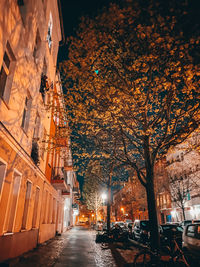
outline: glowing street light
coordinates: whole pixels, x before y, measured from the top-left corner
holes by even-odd
[[[107,195],[104,193],[103,192],[101,196],[103,201],[105,201],[107,199]]]

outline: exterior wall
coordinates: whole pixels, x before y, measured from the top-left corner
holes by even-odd
[[[177,177],[182,177],[184,183],[189,183],[187,197],[184,204],[186,220],[200,219],[200,196],[199,192],[200,182],[200,153],[199,153],[200,135],[199,128],[195,133],[183,143],[175,147],[173,150],[171,149],[167,156],[167,170],[169,177]],[[184,220],[182,211],[180,207],[177,202],[172,202],[172,213],[173,221],[180,221]],[[172,194],[172,188],[171,191]]]
[[[5,68],[6,58],[5,53],[9,54],[10,64],[5,87],[2,87],[3,81],[0,76],[0,190],[0,262],[10,258],[15,257],[30,249],[34,248],[37,244],[55,236],[56,232],[62,233],[63,227],[64,199],[60,191],[55,189],[45,175],[47,160],[47,154],[43,143],[44,133],[49,134],[51,118],[51,110],[46,108],[48,99],[48,92],[40,93],[41,85],[41,79],[42,73],[46,75],[50,86],[55,80],[55,70],[58,48],[61,37],[58,7],[56,0],[43,1],[41,0],[30,1],[24,0],[24,6],[18,6],[17,1],[7,0],[1,0],[1,6],[4,10],[0,17],[0,69]],[[47,35],[50,17],[52,17],[52,33],[51,38],[53,42],[50,49],[47,40]],[[35,162],[32,155],[33,149],[33,142],[37,143],[39,151],[39,163]],[[36,119],[38,114],[40,118],[38,125]],[[27,122],[23,125],[23,118]],[[29,100],[25,101],[28,96]]]
[[[156,162],[154,170],[155,176],[155,191],[156,195],[157,207],[158,217],[159,223],[163,224],[172,221],[171,210],[172,212],[171,199],[169,184],[169,180],[168,175],[166,168],[166,161],[165,157]]]
[[[10,248],[5,251],[0,249],[0,262],[8,258],[16,256],[30,249],[34,248],[37,244],[55,236],[56,231],[61,231],[60,223],[62,225],[62,214],[61,212],[63,203],[63,199],[58,193],[46,180],[40,169],[36,167],[22,149],[21,147],[16,145],[12,138],[9,143],[5,142],[5,138],[4,133],[10,135],[3,129],[1,129],[0,148],[1,161],[7,164],[6,173],[1,191],[0,206],[0,248]],[[14,210],[12,208],[13,202],[12,194],[14,183],[14,175],[16,174],[20,176],[18,193],[16,196],[16,206]],[[53,207],[52,203],[46,203],[46,206],[42,205],[46,190],[50,196],[55,199],[60,206],[60,214],[58,207]],[[26,188],[27,181],[31,183],[31,190],[27,209],[25,208]],[[36,189],[39,190],[38,202],[36,208]],[[18,243],[17,250],[15,247],[18,241],[23,240],[23,242]],[[26,210],[28,212],[24,220]],[[17,153],[21,150],[21,154]],[[14,215],[10,212],[14,211]],[[44,220],[44,215],[46,219]]]

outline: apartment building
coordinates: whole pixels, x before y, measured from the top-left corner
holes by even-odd
[[[172,211],[171,213],[173,222],[174,221],[191,220],[200,219],[200,195],[199,191],[200,185],[200,134],[199,129],[192,134],[190,138],[189,138],[184,142],[171,149],[167,155],[167,169],[170,188],[170,192],[172,200]]]
[[[56,71],[57,56],[59,43],[62,39],[61,15],[59,11],[59,0],[36,0],[32,1],[22,0],[2,0],[1,4],[0,25],[0,262],[17,256],[35,247],[37,243],[41,243],[55,236],[56,233],[60,233],[73,223],[73,206],[74,198],[78,193],[78,186],[74,189],[77,181],[73,167],[69,164],[70,146],[64,146],[70,143],[70,139],[59,141],[60,147],[51,148],[51,138],[55,137],[56,131],[62,127],[59,120],[59,116],[55,116],[54,107],[59,104],[51,91],[63,89],[58,81],[59,75]]]

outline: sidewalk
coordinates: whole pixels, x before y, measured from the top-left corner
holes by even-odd
[[[56,266],[56,264],[60,266],[65,266],[66,261],[61,258],[65,257],[67,261],[71,256],[66,254],[70,247],[70,242],[73,238],[72,234],[73,230],[69,230],[61,235],[54,238],[45,242],[34,249],[24,254],[17,258],[8,260],[8,261],[0,264],[1,267],[43,267],[41,266],[48,267]],[[108,244],[100,243],[95,243],[95,236],[96,232],[90,231],[92,238],[93,249],[96,254],[95,258],[102,262],[101,266],[104,267],[110,266],[125,267],[132,266],[133,261],[136,254],[141,249],[141,245],[137,242],[129,239],[129,245],[125,248],[121,242],[116,242]],[[77,250],[76,256],[79,261],[81,252],[80,254]],[[83,267],[89,267],[94,266],[94,264],[87,264]],[[87,254],[91,257],[93,257],[91,253]],[[80,265],[76,267],[80,267]],[[99,266],[99,264],[96,265]]]

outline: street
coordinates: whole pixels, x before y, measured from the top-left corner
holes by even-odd
[[[7,263],[0,265],[1,266],[9,266],[22,267],[27,266],[31,267],[42,266],[49,266],[60,267],[64,266],[71,267],[116,267],[129,266],[132,261],[137,250],[136,248],[132,249],[124,249],[120,243],[113,244],[108,247],[101,244],[95,242],[96,231],[90,229],[85,227],[75,227],[70,230],[40,245],[35,249],[31,251],[24,254],[18,258],[11,260]]]

